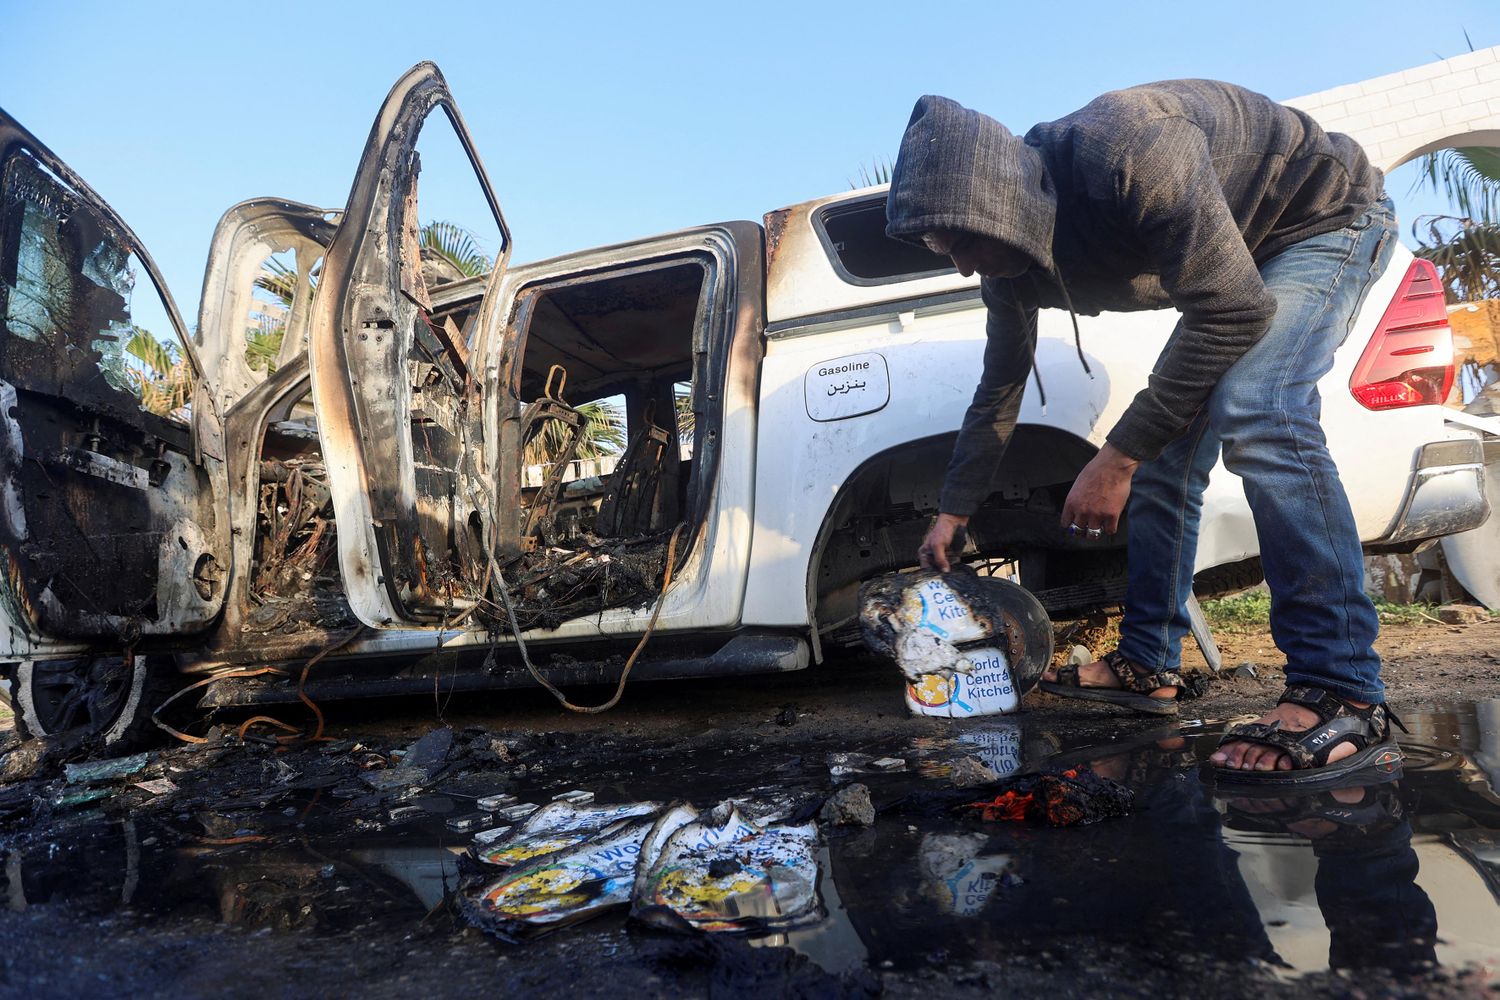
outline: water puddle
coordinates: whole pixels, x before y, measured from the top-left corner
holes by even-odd
[[[1115,742],[1045,730],[1027,715],[975,720],[941,739],[873,741],[855,749],[813,743],[796,750],[632,754],[628,748],[567,771],[570,785],[595,792],[598,804],[690,800],[705,808],[731,795],[827,791],[835,782],[860,781],[869,787],[880,815],[870,828],[826,829],[816,852],[820,919],[756,939],[797,950],[831,973],[860,968],[911,968],[1045,952],[1066,955],[1070,942],[1175,949],[1230,961],[1257,959],[1288,977],[1329,969],[1372,967],[1394,970],[1500,964],[1500,700],[1410,716],[1403,771],[1335,792],[1268,795],[1213,786],[1198,773],[1222,726],[1195,722],[1141,730]],[[454,918],[444,905],[464,877],[473,833],[452,831],[449,820],[472,812],[483,787],[413,798],[400,821],[349,827],[324,789],[309,789],[266,809],[152,815],[152,819],[80,821],[59,842],[27,845],[4,854],[1,904],[15,910],[64,901],[80,910],[142,921],[200,918],[238,927],[319,933]],[[942,784],[957,756],[971,756],[1000,776],[1051,764],[1084,765],[1135,790],[1133,814],[1090,826],[1060,829],[1005,823],[980,825],[898,807],[903,795]],[[557,934],[588,934],[626,919],[619,910]],[[556,790],[518,782],[512,790],[524,801],[546,802]]]

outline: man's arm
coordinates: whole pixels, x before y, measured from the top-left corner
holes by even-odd
[[[1121,152],[1114,178],[1124,223],[1138,233],[1167,295],[1181,314],[1181,329],[1148,381],[1106,438],[1129,459],[1151,460],[1190,423],[1226,371],[1262,337],[1275,313],[1277,303],[1266,287],[1224,196],[1201,130],[1184,119],[1156,120],[1131,137]]]
[[[1016,424],[1037,335],[1037,306],[1019,301],[1013,281],[984,282],[983,293],[988,312],[982,376],[966,414],[945,477],[939,505],[940,513],[918,552],[920,565],[945,571],[949,569],[948,551],[958,532],[991,491],[992,480],[1012,436]]]

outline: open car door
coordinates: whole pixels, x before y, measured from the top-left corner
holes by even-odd
[[[0,562],[0,656],[19,659],[84,647],[123,650],[144,636],[196,633],[207,627],[221,610],[229,558],[221,427],[181,317],[150,259],[131,230],[80,178],[14,120],[0,111]]]
[[[392,88],[370,133],[339,229],[327,255],[309,338],[313,394],[337,519],[341,571],[350,605],[361,621],[376,627],[440,626],[466,611],[484,589],[499,535],[516,534],[495,523],[493,460],[486,457],[481,398],[483,376],[470,352],[486,325],[508,257],[511,242],[496,198],[446,83],[435,64],[413,66]],[[444,135],[457,154],[470,199],[483,219],[445,217],[453,191],[423,183],[435,208],[418,197],[423,165],[418,139]],[[446,305],[439,285],[482,281],[483,299]],[[475,247],[467,236],[479,223],[497,233],[492,247]]]

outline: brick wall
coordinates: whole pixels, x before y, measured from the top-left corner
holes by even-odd
[[[1386,171],[1422,153],[1455,145],[1500,146],[1500,45],[1361,82],[1342,86],[1284,102],[1311,114],[1327,130],[1347,133],[1360,141],[1375,164]]]

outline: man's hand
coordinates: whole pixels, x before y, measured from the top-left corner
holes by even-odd
[[[1088,463],[1077,478],[1067,497],[1060,521],[1065,529],[1072,525],[1084,530],[1097,529],[1106,534],[1114,534],[1118,529],[1120,516],[1130,493],[1131,479],[1140,462],[1130,458],[1107,442],[1099,453]]]
[[[947,572],[951,569],[948,554],[950,549],[961,549],[964,542],[964,529],[969,520],[967,516],[940,513],[929,530],[918,551],[919,563],[923,568]]]

